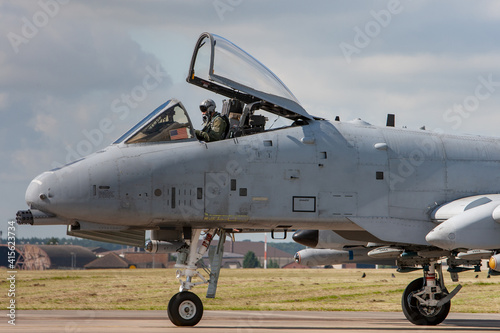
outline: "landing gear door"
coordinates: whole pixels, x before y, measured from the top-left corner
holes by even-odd
[[[208,33],[203,33],[197,41],[191,61],[187,82],[231,98],[235,98],[247,104],[255,102],[262,102],[262,109],[293,120],[313,118],[306,112],[292,93],[274,73],[249,54],[223,37]]]

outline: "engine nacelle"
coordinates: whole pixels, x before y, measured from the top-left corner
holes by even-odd
[[[426,237],[428,243],[437,247],[448,250],[461,249],[478,249],[487,250],[500,248],[500,203],[497,201],[493,201],[470,209],[450,218],[429,232]]]
[[[493,270],[499,272],[500,272],[500,254],[495,254],[497,255],[492,256],[489,261],[489,267]]]

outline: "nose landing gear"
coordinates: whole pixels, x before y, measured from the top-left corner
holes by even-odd
[[[216,289],[221,266],[224,245],[226,233],[224,229],[210,229],[205,232],[202,243],[198,247],[198,240],[202,233],[202,229],[192,229],[190,241],[186,241],[187,246],[182,248],[178,253],[178,259],[175,267],[179,268],[176,275],[181,285],[178,292],[170,299],[167,310],[169,318],[174,325],[179,326],[195,326],[201,319],[203,315],[203,305],[201,299],[195,294],[189,291],[195,286],[203,284],[208,284],[207,298],[211,298],[215,297]],[[207,280],[198,270],[197,264],[206,252],[215,234],[219,234],[219,242],[215,251],[209,253],[210,264],[210,268],[203,267],[204,271],[210,276]],[[201,281],[193,282],[197,276]]]

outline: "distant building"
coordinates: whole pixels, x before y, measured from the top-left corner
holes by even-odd
[[[166,253],[158,253],[154,254],[146,252],[124,252],[120,250],[103,253],[97,259],[85,266],[86,269],[105,268],[172,268],[175,264],[175,258]],[[244,255],[232,253],[224,253],[222,261],[222,268],[242,268],[243,256]],[[209,268],[209,262],[208,251],[202,258],[205,265]]]
[[[137,268],[165,268],[170,267],[174,264],[173,261],[169,263],[169,253],[158,253],[154,254],[146,252],[126,252],[119,255],[127,260]]]
[[[17,245],[16,264],[16,269],[38,270],[53,269],[85,269],[108,268],[172,268],[175,264],[175,256],[164,253],[153,254],[142,251],[130,252],[134,249],[111,251],[107,251],[101,247],[92,249],[74,245],[27,245]],[[245,254],[249,251],[254,252],[262,266],[264,262],[264,243],[246,241],[233,243],[229,240],[225,242],[224,255],[222,261],[222,268],[242,268]],[[275,262],[281,267],[293,262],[292,255],[268,245],[267,252],[267,260]],[[0,244],[0,267],[9,267],[8,256],[8,247]],[[203,259],[205,265],[209,267],[208,250]],[[216,247],[219,240],[214,240],[211,245]]]
[[[109,250],[102,247],[93,247],[89,248],[89,249],[98,256],[102,253],[109,252]]]
[[[18,252],[16,260],[16,269],[29,270],[63,269],[83,269],[84,265],[90,262],[96,258],[95,254],[87,248],[81,246],[71,245],[35,245],[27,244],[25,245],[16,245],[16,251]],[[8,247],[2,246],[0,249],[0,254],[2,257],[2,262],[0,262],[0,266],[4,266],[7,267],[3,261],[7,256],[2,255]]]
[[[84,269],[121,269],[125,268],[127,269],[133,266],[132,262],[131,262],[124,258],[113,252],[109,252],[109,253],[86,264]]]
[[[250,251],[254,252],[258,259],[262,266],[264,264],[265,254],[264,255],[265,246],[265,242],[260,242],[242,241],[236,242],[226,241],[224,245],[224,255],[230,253],[239,254],[243,256]],[[280,268],[292,262],[294,262],[293,255],[268,245],[267,248],[267,256],[268,264],[272,260],[278,264]],[[212,242],[212,245],[217,245],[217,240]]]
[[[102,252],[97,253],[97,259],[84,268],[130,268],[128,267],[137,268],[172,268],[175,264],[175,258],[173,258],[167,253],[156,253],[156,254],[145,252],[144,250],[134,249],[119,250]],[[117,259],[110,261],[112,257],[108,255],[113,254],[126,261],[122,262],[118,263]],[[107,262],[111,266],[106,267]],[[112,262],[114,266],[111,265]]]
[[[243,267],[243,263],[244,255],[236,253],[227,252],[225,251],[223,255],[221,268],[225,268],[236,269],[241,268]],[[203,257],[203,261],[206,266],[209,267],[209,254],[207,251]]]

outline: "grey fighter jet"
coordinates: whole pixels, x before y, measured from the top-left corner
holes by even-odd
[[[437,325],[445,319],[450,309],[450,301],[460,288],[450,292],[445,288],[441,262],[446,259],[453,280],[468,266],[480,268],[480,256],[458,256],[470,250],[492,251],[491,268],[500,270],[500,197],[499,191],[500,139],[470,136],[458,136],[389,127],[377,127],[359,119],[352,121],[331,121],[313,116],[304,109],[290,91],[272,72],[250,55],[225,38],[204,32],[196,43],[189,70],[187,82],[227,97],[222,111],[228,119],[228,130],[223,141],[203,142],[196,139],[193,126],[188,113],[180,101],[173,99],[165,102],[107,148],[64,166],[42,173],[29,184],[25,198],[30,209],[17,212],[18,224],[47,225],[56,224],[67,225],[68,235],[138,246],[144,243],[146,229],[151,231],[151,239],[145,247],[152,252],[176,252],[180,291],[169,301],[168,314],[173,324],[180,326],[194,326],[203,318],[202,300],[188,290],[200,284],[208,283],[207,297],[215,297],[225,236],[237,232],[279,232],[302,229],[331,231],[348,241],[379,244],[378,254],[392,252],[400,271],[423,267],[423,277],[411,282],[404,292],[402,302],[403,312],[412,323],[420,325]],[[210,253],[211,265],[208,276],[196,266],[217,233],[220,239],[217,248]]]

